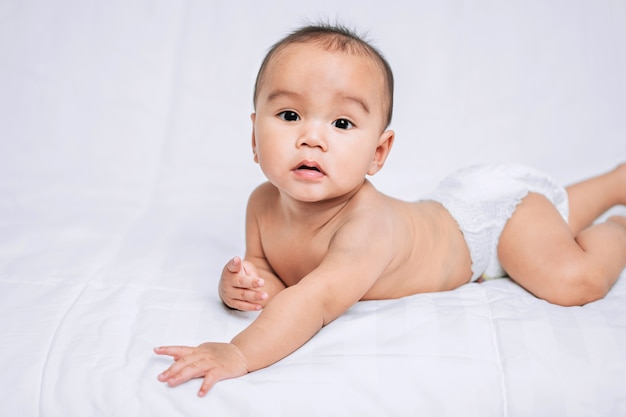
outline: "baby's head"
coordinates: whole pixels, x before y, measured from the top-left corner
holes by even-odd
[[[386,127],[391,122],[393,106],[393,98],[394,80],[391,67],[381,53],[364,39],[345,27],[326,25],[322,24],[303,27],[293,32],[272,46],[264,59],[257,75],[254,91],[254,101],[255,109],[259,92],[267,76],[269,65],[276,54],[290,45],[311,43],[325,49],[330,52],[335,52],[353,55],[370,57],[380,71],[380,75],[383,79],[385,101],[384,106],[386,118]]]

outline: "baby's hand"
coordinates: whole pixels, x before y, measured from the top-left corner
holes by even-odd
[[[262,290],[265,284],[263,279],[259,277],[256,269],[252,263],[246,261],[242,261],[239,257],[233,257],[227,264],[223,270],[218,289],[220,298],[230,308],[246,311],[257,311],[262,309],[268,301],[268,293]]]
[[[218,381],[248,374],[247,366],[241,352],[235,345],[228,343],[205,343],[195,347],[177,346],[159,347],[154,349],[156,354],[171,356],[175,362],[157,378],[162,382],[166,382],[169,386],[174,387],[195,378],[204,377],[202,385],[197,395],[203,397]]]

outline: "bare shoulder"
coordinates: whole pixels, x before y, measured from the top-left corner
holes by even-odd
[[[269,182],[265,182],[260,185],[253,190],[249,197],[248,202],[248,210],[256,211],[269,209],[275,203],[279,193],[278,189],[273,185]]]
[[[336,229],[335,239],[341,240],[345,238],[345,243],[358,248],[362,251],[366,246],[376,250],[378,256],[384,255],[385,249],[391,247],[387,244],[394,238],[399,228],[403,228],[400,224],[407,218],[401,214],[403,209],[401,204],[376,190],[371,184],[367,183],[358,195],[354,197],[344,212],[341,227]]]
[[[258,186],[249,196],[246,212],[246,231],[247,253],[255,253],[258,258],[262,256],[263,251],[261,247],[261,227],[269,212],[271,215],[277,199],[278,191],[271,183],[267,182]]]
[[[275,186],[269,182],[264,182],[255,188],[250,195],[250,200],[254,199],[255,201],[264,199],[269,197],[271,198],[276,196],[279,192]]]

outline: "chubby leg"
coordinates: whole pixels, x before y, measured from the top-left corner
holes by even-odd
[[[587,227],[602,214],[615,205],[626,205],[626,162],[613,170],[604,174],[588,179],[572,185],[566,188],[568,194],[569,206],[570,210],[569,217],[569,226],[575,236],[582,230]]]
[[[617,216],[604,223],[590,226],[574,234],[550,201],[541,194],[530,193],[519,205],[502,232],[498,247],[498,254],[502,265],[512,279],[536,296],[552,303],[566,306],[581,305],[597,300],[605,296],[626,265],[626,218]],[[586,209],[595,212],[597,208]]]

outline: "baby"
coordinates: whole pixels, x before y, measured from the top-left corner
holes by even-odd
[[[263,310],[253,323],[228,343],[204,343],[197,347],[172,346],[155,348],[157,354],[170,356],[176,361],[157,378],[173,387],[198,376],[204,379],[198,395],[204,396],[217,381],[240,376],[274,363],[293,352],[359,300],[390,299],[425,292],[452,290],[471,281],[505,274],[537,297],[565,306],[585,304],[605,296],[626,265],[626,217],[614,216],[602,224],[591,223],[613,205],[626,204],[626,163],[602,175],[565,188],[557,185],[547,175],[523,166],[484,166],[467,168],[444,180],[432,194],[417,202],[400,201],[380,193],[365,177],[381,170],[394,142],[394,132],[387,129],[392,114],[393,76],[387,61],[370,44],[343,27],[307,26],[289,35],[270,50],[260,68],[255,86],[252,141],[253,155],[268,180],[251,194],[246,212],[246,257],[230,259],[223,271],[219,286],[220,297],[228,307],[243,310]]]

